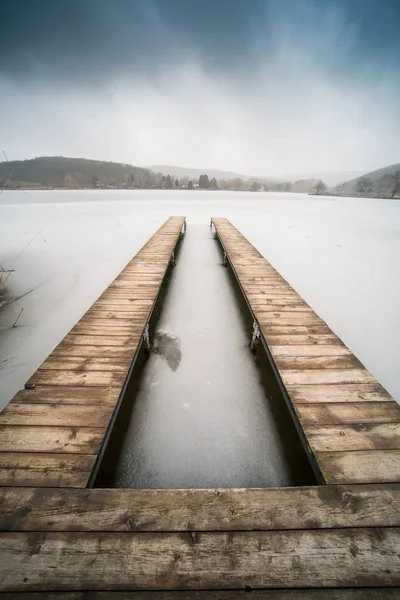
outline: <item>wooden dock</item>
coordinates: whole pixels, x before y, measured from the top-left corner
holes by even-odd
[[[142,248],[47,358],[26,384],[23,391],[19,391],[0,415],[0,486],[35,486],[86,487],[96,467],[98,454],[104,446],[104,440],[112,425],[125,384],[142,341],[145,328],[150,318],[160,288],[185,222],[184,217],[171,217]]]
[[[19,392],[0,417],[0,575],[0,600],[371,600],[400,599],[400,487],[396,428],[399,422],[399,408],[342,343],[242,235],[226,219],[214,219],[215,228],[252,311],[297,424],[324,484],[317,486],[267,489],[161,490],[88,489],[96,468],[153,306],[183,224],[183,218],[173,218],[159,230],[54,351],[27,384],[33,388]]]
[[[400,481],[400,407],[328,326],[273,267],[226,218],[213,218],[212,223],[248,304],[282,389],[301,435],[315,462],[317,475],[322,483],[379,483]]]

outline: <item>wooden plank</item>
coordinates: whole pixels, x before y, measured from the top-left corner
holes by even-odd
[[[268,346],[297,345],[303,346],[306,345],[344,345],[339,338],[332,334],[323,334],[317,333],[315,334],[311,333],[305,334],[275,333],[272,329],[266,338]],[[264,327],[262,331],[266,331]]]
[[[330,484],[341,483],[390,482],[396,482],[400,481],[400,451],[396,450],[379,450],[377,451],[341,452],[324,452],[316,453],[316,457],[321,468],[322,468],[326,482]]]
[[[322,369],[336,370],[337,369],[355,369],[364,367],[354,355],[332,356],[274,356],[274,361],[279,370]]]
[[[94,405],[109,405],[114,406],[118,399],[120,390],[116,388],[107,387],[85,388],[75,388],[59,386],[48,386],[44,387],[38,387],[31,390],[25,389],[18,392],[14,397],[13,402],[26,404],[35,403],[43,403],[56,405],[61,404],[86,405],[90,407]]]
[[[118,326],[118,324],[114,326],[104,325],[96,325],[91,323],[76,325],[69,333],[70,336],[74,335],[97,336],[103,337],[104,336],[117,336],[123,338],[129,336],[131,340],[139,339],[144,329],[146,322],[144,319],[140,326],[137,322],[131,326]]]
[[[376,527],[400,526],[400,484],[385,485],[325,486],[261,489],[167,490],[92,489],[87,490],[27,488],[23,490],[11,488],[0,489],[0,531],[112,531],[116,532],[139,531],[228,531]]]
[[[288,324],[283,325],[276,322],[268,325],[263,325],[264,332],[268,332],[268,339],[270,342],[272,347],[274,347],[273,340],[275,339],[271,336],[287,336],[289,339],[286,340],[286,344],[290,344],[295,340],[296,345],[298,342],[298,335],[303,336],[304,341],[304,345],[311,345],[315,343],[314,338],[318,335],[323,339],[331,339],[333,344],[335,344],[335,337],[329,329],[327,325],[322,323],[306,325],[293,324],[287,325]],[[342,345],[342,343],[336,343],[336,345]],[[302,343],[300,338],[299,344]],[[290,339],[289,336],[290,336],[294,339]]]
[[[86,316],[77,323],[74,328],[75,329],[82,327],[89,327],[106,328],[106,331],[110,330],[114,330],[118,328],[125,329],[125,328],[135,332],[142,333],[144,325],[147,322],[148,314],[143,314],[141,315],[137,315],[130,319],[104,318],[100,316]]]
[[[121,310],[124,311],[132,311],[137,310],[142,311],[145,309],[150,309],[153,305],[153,301],[145,299],[135,298],[129,297],[131,298],[125,298],[100,299],[92,306],[90,310],[94,311],[101,310],[111,310],[114,312]]]
[[[116,346],[103,346],[77,345],[62,343],[53,351],[51,356],[55,358],[66,357],[74,357],[99,358],[110,358],[123,359],[123,358],[132,360],[134,355],[134,350],[132,349]]]
[[[119,358],[111,358],[107,357],[95,358],[78,357],[72,356],[66,356],[61,358],[52,354],[47,360],[42,363],[39,370],[82,371],[109,371],[125,373],[126,374],[132,361],[132,357],[123,359]]]
[[[0,486],[29,486],[52,487],[56,486],[65,487],[85,487],[96,459],[95,455],[73,454],[59,454],[0,452]]]
[[[143,288],[139,288],[139,286],[135,286],[134,290],[131,290],[108,288],[99,298],[97,302],[107,301],[108,302],[112,300],[118,300],[118,304],[120,303],[119,300],[126,299],[130,300],[133,302],[138,301],[147,300],[158,292],[159,286],[154,286],[153,290]]]
[[[308,426],[304,426],[304,430],[311,448],[316,452],[321,452],[365,450],[400,449],[400,422],[395,423],[379,423],[367,424],[363,423],[344,425]]]
[[[129,281],[121,280],[115,280],[110,286],[110,290],[119,290],[117,289],[133,290],[140,284],[148,283],[157,286],[161,283],[161,278],[158,276],[144,278],[139,276],[135,279]]]
[[[309,315],[314,313],[313,309],[312,309],[304,303],[297,302],[297,304],[293,303],[290,305],[284,305],[283,302],[281,306],[273,305],[269,304],[271,303],[260,305],[252,305],[253,311],[257,318],[261,320],[265,319],[267,321],[268,317],[270,319],[275,316],[276,317],[289,315],[293,315],[293,313],[299,313],[300,315],[307,314]]]
[[[265,590],[255,590],[251,589],[229,591],[225,590],[189,591],[180,590],[170,591],[96,591],[64,592],[24,592],[0,593],[1,600],[400,600],[400,588],[357,588],[335,589],[302,589],[279,590],[273,589]]]
[[[71,345],[90,345],[117,346],[121,348],[129,349],[134,351],[139,343],[141,336],[140,334],[120,336],[116,337],[112,335],[78,335],[68,334],[62,342]]]
[[[284,311],[280,312],[276,311],[273,312],[257,311],[257,319],[260,325],[261,326],[267,326],[276,324],[292,326],[295,325],[324,325],[323,321],[313,312],[294,312]]]
[[[86,314],[86,317],[92,319],[103,319],[119,321],[120,320],[127,320],[130,322],[135,321],[133,322],[142,321],[144,317],[147,320],[149,313],[149,308],[142,310],[137,309],[129,310],[125,307],[113,307],[110,309],[99,306],[97,307],[93,306]],[[116,326],[120,326],[118,322]]]
[[[298,385],[325,384],[365,383],[372,383],[376,381],[374,377],[369,372],[364,369],[360,369],[320,370],[303,370],[280,370],[281,377],[285,384],[290,385],[300,384]]]
[[[330,587],[363,586],[380,587],[400,585],[400,563],[399,558],[400,528],[366,529],[255,532],[153,533],[102,533],[95,532],[63,533],[1,533],[0,538],[2,560],[0,566],[0,587],[2,591],[151,589],[239,589],[250,588]]]
[[[288,391],[292,400],[295,404],[306,403],[352,402],[381,402],[394,401],[388,392],[377,382],[364,384],[322,385],[285,385]]]
[[[307,356],[305,357],[318,356],[335,356],[352,355],[351,351],[347,347],[340,345],[303,345],[305,346],[298,345],[294,346],[290,345],[284,346],[274,346],[271,348],[274,358],[279,357],[300,357]]]
[[[44,386],[48,385],[53,386],[57,385],[68,386],[84,386],[97,387],[111,386],[121,389],[127,376],[123,373],[118,373],[107,371],[78,372],[68,371],[41,371],[39,370],[30,378],[26,385],[39,385]]]
[[[108,426],[114,407],[112,403],[106,403],[100,406],[67,404],[30,404],[25,402],[21,403],[13,401],[4,409],[0,415],[0,424],[5,425],[37,425],[73,427],[83,427],[89,424],[93,428],[105,428]]]
[[[328,425],[352,423],[396,423],[400,422],[400,406],[394,402],[341,402],[343,403],[305,404],[295,404],[296,411],[303,425]]]
[[[17,452],[62,453],[97,454],[104,436],[105,428],[73,427],[60,427],[5,425],[0,425],[0,446],[2,453],[7,452]]]
[[[254,311],[261,310],[265,312],[270,310],[274,310],[276,309],[285,311],[299,308],[306,307],[310,308],[301,298],[297,298],[292,300],[283,300],[274,298],[266,299],[258,301],[260,302],[254,301],[252,303],[252,307]]]

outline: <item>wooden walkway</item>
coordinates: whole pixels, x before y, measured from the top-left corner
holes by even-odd
[[[375,483],[400,481],[400,407],[394,400],[327,325],[272,266],[228,220],[213,218],[212,222],[255,319],[282,384],[289,404],[294,410],[300,429],[326,483]]]
[[[161,285],[185,221],[184,217],[171,217],[144,246],[47,358],[27,383],[23,391],[19,391],[0,415],[0,486],[51,486],[86,487],[114,414],[126,380],[141,343],[144,329],[149,319]]]
[[[36,388],[21,392],[3,414],[3,429],[16,428],[3,438],[8,444],[3,460],[0,501],[0,600],[259,600],[399,600],[400,594],[400,485],[395,463],[389,477],[386,456],[395,456],[396,449],[377,444],[389,444],[388,432],[372,437],[370,426],[377,423],[398,424],[398,409],[387,394],[357,362],[341,362],[340,356],[352,361],[352,355],[238,231],[224,219],[213,220],[247,298],[273,351],[296,417],[326,479],[336,463],[329,455],[346,456],[337,461],[339,479],[368,483],[270,489],[168,490],[84,489],[115,406],[138,343],[180,231],[182,220],[169,220],[95,304],[75,332],[68,335],[48,360],[68,364],[69,348],[97,366],[86,379],[76,368],[41,368],[30,381]],[[380,483],[370,483],[379,476],[374,452],[383,457]],[[101,358],[113,361],[110,370],[99,368]],[[379,446],[363,448],[363,434]],[[88,458],[84,469],[74,460],[81,456]],[[371,474],[366,467],[366,453],[370,453]],[[36,435],[40,426],[48,432],[44,436]],[[13,460],[8,473],[5,457]],[[322,379],[332,372],[333,382]],[[52,458],[56,468],[46,468]],[[309,315],[299,324],[298,315]],[[96,325],[100,313],[104,322]],[[51,414],[51,428],[45,419]],[[61,436],[62,427],[70,434]],[[88,442],[97,431],[96,441]],[[126,372],[117,370],[123,363]],[[326,432],[331,427],[336,435]]]

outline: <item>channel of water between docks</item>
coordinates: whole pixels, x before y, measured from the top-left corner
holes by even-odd
[[[176,267],[171,269],[165,280],[151,325],[152,349],[148,357],[142,349],[138,358],[107,447],[95,485],[99,487],[156,488],[273,487],[314,484],[315,480],[308,460],[271,368],[261,346],[254,354],[249,349],[252,319],[231,269],[222,267],[222,254],[220,246],[207,226],[193,226],[189,224],[188,233],[178,249]]]

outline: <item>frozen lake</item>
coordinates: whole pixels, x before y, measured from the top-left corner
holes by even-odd
[[[199,232],[208,227],[210,216],[224,216],[232,221],[279,271],[341,338],[396,399],[400,401],[400,379],[398,375],[400,360],[400,283],[398,262],[400,258],[400,202],[372,199],[320,198],[296,194],[163,191],[15,191],[0,195],[0,266],[16,269],[8,279],[0,313],[0,350],[1,406],[5,405],[36,369],[43,360],[144,243],[170,215],[187,215],[189,236],[191,227]],[[21,310],[24,309],[15,328],[11,327]]]

